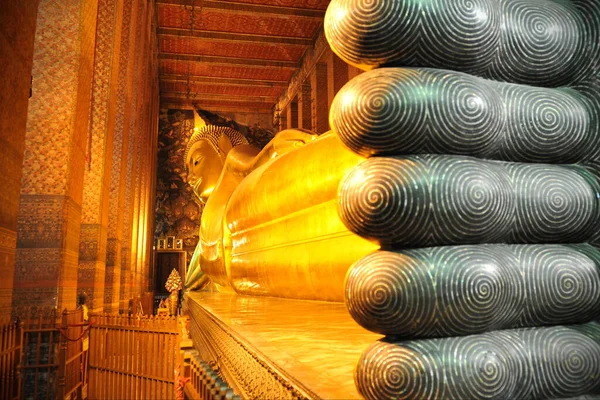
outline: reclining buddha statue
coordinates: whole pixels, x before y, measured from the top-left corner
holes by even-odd
[[[200,200],[205,203],[200,230],[200,241],[192,258],[187,276],[186,288],[198,288],[207,283],[207,275],[220,291],[233,291],[243,294],[337,301],[343,301],[343,281],[349,265],[379,247],[375,244],[349,231],[343,224],[337,214],[337,187],[343,175],[364,158],[346,149],[334,134],[320,136],[296,129],[281,131],[261,152],[246,143],[244,137],[233,129],[208,125],[201,128],[190,138],[185,156],[189,183]]]
[[[205,202],[200,239],[187,285],[201,286],[206,274],[221,289],[243,294],[345,302],[350,315],[363,327],[386,336],[366,350],[358,363],[355,376],[358,391],[367,398],[538,399],[600,394],[600,325],[593,321],[600,318],[600,135],[600,2],[596,0],[331,0],[325,19],[325,33],[333,51],[348,63],[365,70],[342,88],[335,98],[328,115],[332,131],[317,138],[303,131],[283,131],[261,152],[249,150],[221,128],[207,127],[191,140],[186,157],[190,183]]]

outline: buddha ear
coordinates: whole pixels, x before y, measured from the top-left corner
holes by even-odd
[[[218,146],[222,153],[226,155],[233,147],[231,142],[229,138],[225,135],[221,135],[218,141]]]

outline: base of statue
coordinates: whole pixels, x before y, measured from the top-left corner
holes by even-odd
[[[185,295],[185,308],[190,317],[191,337],[201,358],[213,366],[235,392],[243,398],[308,398],[343,399],[360,398],[354,384],[354,370],[359,358],[366,348],[382,337],[362,329],[352,320],[344,304],[234,295],[221,293],[192,292]]]

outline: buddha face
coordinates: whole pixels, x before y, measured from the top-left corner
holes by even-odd
[[[187,181],[199,199],[205,204],[209,196],[215,188],[222,171],[224,163],[224,156],[221,156],[207,140],[200,140],[193,144],[188,153],[188,157],[186,163],[188,172]]]

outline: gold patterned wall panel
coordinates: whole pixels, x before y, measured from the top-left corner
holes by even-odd
[[[106,312],[117,312],[119,309],[119,300],[121,285],[121,243],[116,239],[112,238],[107,241],[105,276],[105,302],[104,304]]]
[[[0,154],[2,158],[2,164],[0,168],[0,186],[3,190],[0,190],[0,203],[2,206],[0,209],[0,227],[4,227],[15,231],[16,229],[19,204],[19,200],[21,181],[21,173],[24,147],[24,128],[22,132],[15,132],[15,135],[20,135],[23,141],[20,146],[13,146],[2,136],[4,132],[0,131]],[[25,108],[24,114],[27,113]]]
[[[99,224],[81,224],[79,246],[79,260],[83,262],[100,261],[104,261],[106,253],[106,228]]]
[[[63,304],[69,307],[74,307],[77,284],[77,263],[79,252],[79,244],[81,209],[72,199],[64,196],[46,195],[22,195],[21,200],[21,209],[19,219],[17,242],[17,249],[15,265],[13,307],[25,306],[31,303],[30,298],[27,291],[35,291],[40,288],[53,289],[53,293],[46,289],[42,292],[49,294],[47,298],[41,299],[44,305],[57,307]]]
[[[120,310],[128,310],[128,301],[131,297],[131,289],[132,275],[130,267],[130,262],[131,256],[129,248],[121,247],[121,277],[120,300]]]
[[[126,159],[129,135],[125,133],[125,129],[126,111],[129,107],[127,92],[129,56],[129,43],[131,16],[131,4],[132,0],[124,0],[123,9],[123,16],[121,34],[119,43],[120,53],[119,51],[118,69],[116,110],[113,143],[111,172],[109,206],[109,230],[108,234],[109,238],[116,238],[121,239],[122,221],[122,211],[124,187],[122,178],[124,177],[123,166],[126,165]]]
[[[85,171],[84,182],[84,189],[82,222],[90,224],[100,223],[101,217],[104,192],[104,175],[110,175],[110,171],[106,171],[105,164],[106,158],[111,159],[112,149],[108,144],[110,133],[108,129],[108,113],[111,90],[112,57],[114,52],[113,46],[116,29],[116,0],[99,0],[98,9],[98,20],[96,32],[96,44],[94,58],[92,109],[90,125],[91,135],[91,143],[88,143],[87,167]]]
[[[109,193],[108,238],[107,269],[120,269],[122,260],[121,255],[123,220],[123,212],[125,189],[126,166],[128,161],[129,135],[129,123],[128,114],[130,107],[129,85],[130,77],[130,56],[129,52],[131,39],[132,4],[133,0],[122,0],[122,13],[120,27],[120,36],[115,39],[115,46],[119,47],[118,58],[114,61],[116,92],[114,130],[112,138],[112,155],[111,159]],[[105,303],[105,311],[113,310],[115,301],[125,303],[123,288],[120,277],[110,282],[105,276],[105,287],[112,286],[113,299],[110,306]]]
[[[2,227],[0,225],[0,316],[10,314],[14,274],[16,240],[16,232]]]
[[[55,285],[60,275],[59,272],[63,261],[61,248],[33,248],[29,249],[17,249],[17,260],[15,268],[15,280],[18,286],[27,286],[38,283],[41,285]]]
[[[136,155],[138,144],[138,135],[136,123],[137,117],[136,113],[138,94],[137,79],[139,66],[137,54],[138,53],[139,40],[140,0],[134,0],[131,5],[132,11],[130,23],[131,25],[129,51],[129,65],[127,81],[127,92],[130,97],[128,107],[125,115],[124,134],[128,135],[128,146],[127,150],[125,174],[120,178],[124,180],[123,218],[122,237],[123,245],[131,249],[132,243],[133,203],[135,196],[133,190],[135,187],[134,178]],[[128,269],[135,268],[134,259],[130,257],[127,265],[121,265]],[[133,282],[128,285],[126,292],[127,300],[131,297]]]
[[[112,278],[106,279],[105,274],[106,245],[109,207],[110,184],[115,116],[115,106],[117,90],[118,68],[113,68],[113,60],[119,61],[119,38],[123,3],[116,0],[99,0],[97,22],[91,106],[91,117],[88,138],[88,149],[84,179],[84,189],[80,249],[80,255],[78,281],[78,290],[87,292],[94,311],[103,311],[106,285],[112,283]]]
[[[83,188],[87,148],[92,110],[92,93],[94,69],[94,61],[98,5],[98,0],[83,0],[81,6],[81,17],[79,29],[80,45],[78,75],[75,109],[73,117],[73,130],[71,142],[71,150],[69,170],[68,193],[80,206],[83,201]]]
[[[61,195],[66,193],[68,174],[68,164],[64,161],[70,159],[70,147],[72,136],[78,81],[80,45],[79,30],[82,1],[41,0],[39,6],[33,68],[33,94],[29,102],[26,143],[21,193],[26,194],[50,194]]]
[[[13,305],[18,308],[30,303],[33,295],[39,305],[58,308],[75,306],[83,182],[85,163],[85,142],[87,134],[90,102],[97,5],[97,0],[65,2],[50,0],[42,0],[39,6],[32,75],[35,83],[33,94],[29,102],[18,228]]]
[[[31,74],[33,59],[33,51],[38,4],[38,0],[24,2],[14,0],[2,2],[2,10],[0,14],[0,60],[2,60],[2,78],[0,82],[0,158],[2,162],[0,166],[0,205],[0,228],[12,230],[11,237],[16,231],[21,181],[21,170],[23,166],[23,158],[28,105],[31,81]],[[0,261],[0,272],[7,266]]]
[[[78,291],[87,293],[90,307],[93,311],[102,311],[105,287],[105,269],[106,247],[107,232],[106,227],[99,224],[81,224],[79,247]]]
[[[21,248],[33,247],[50,248],[57,248],[61,246],[63,238],[64,222],[62,211],[66,200],[65,196],[57,195],[22,195],[21,197],[19,218],[18,223],[18,237],[17,246]]]

